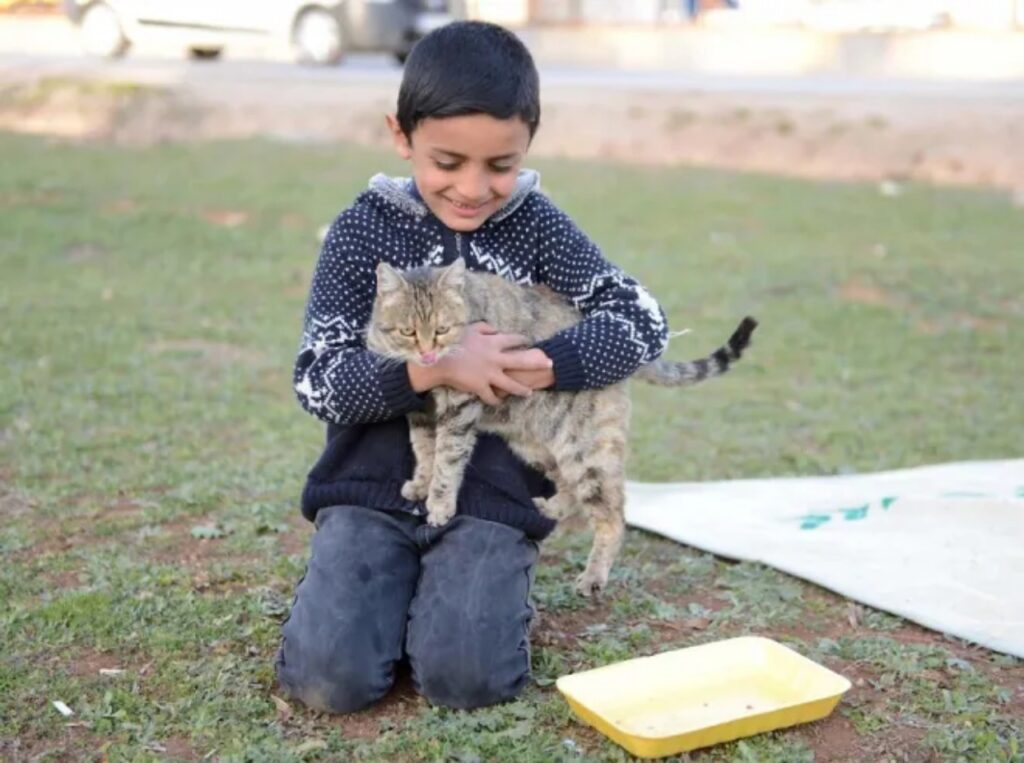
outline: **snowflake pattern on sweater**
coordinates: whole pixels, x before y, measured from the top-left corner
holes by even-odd
[[[324,421],[345,425],[387,420],[421,408],[424,400],[411,389],[405,364],[381,358],[365,348],[364,336],[376,290],[376,265],[382,261],[398,269],[446,264],[461,256],[471,270],[491,272],[521,284],[544,284],[561,294],[584,314],[583,322],[538,344],[554,362],[555,390],[573,390],[602,387],[624,379],[663,353],[669,335],[665,316],[654,298],[634,279],[609,262],[567,215],[540,193],[537,173],[523,170],[518,179],[516,191],[499,211],[472,233],[453,233],[434,217],[416,195],[411,179],[374,176],[369,187],[333,223],[324,241],[314,273],[294,376],[294,389],[303,408]]]

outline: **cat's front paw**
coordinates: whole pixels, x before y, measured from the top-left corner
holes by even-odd
[[[401,493],[402,497],[409,501],[416,502],[423,501],[428,497],[429,485],[425,483],[410,479],[404,483],[401,489]]]
[[[456,503],[454,495],[449,498],[433,496],[429,497],[426,502],[427,514],[426,520],[429,525],[437,527],[444,525],[456,514]]]
[[[608,570],[596,570],[588,568],[576,578],[575,589],[578,594],[588,598],[599,594],[603,591],[607,584],[608,576]]]

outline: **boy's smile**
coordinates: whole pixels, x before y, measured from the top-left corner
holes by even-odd
[[[452,230],[466,232],[475,230],[500,208],[516,187],[517,175],[530,143],[530,131],[525,122],[517,117],[501,119],[481,113],[439,118],[427,118],[418,123],[411,139],[403,134],[393,114],[387,117],[399,155],[412,162],[413,174],[418,190],[430,211]]]

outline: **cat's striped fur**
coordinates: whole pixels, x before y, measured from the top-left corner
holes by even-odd
[[[433,413],[410,415],[410,435],[416,459],[415,473],[401,491],[408,500],[425,500],[430,524],[442,525],[454,515],[458,491],[479,430],[503,435],[515,453],[547,475],[558,488],[553,499],[536,499],[539,510],[557,519],[577,509],[586,512],[594,528],[594,541],[586,567],[577,580],[577,591],[586,596],[603,589],[624,535],[624,487],[630,403],[624,382],[602,388],[578,391],[546,391],[527,397],[510,397],[499,407],[486,406],[474,395],[443,387],[432,389]],[[556,293],[543,286],[524,287],[492,274],[468,272],[462,260],[443,268],[422,268],[400,273],[384,263],[377,268],[378,290],[367,334],[367,347],[387,358],[420,363],[420,353],[434,351],[439,356],[456,350],[464,328],[475,321],[485,321],[502,332],[522,334],[535,343],[579,322],[583,316]],[[708,357],[687,363],[659,359],[640,368],[633,377],[664,386],[685,386],[724,373],[742,356],[757,322],[748,316],[725,345]]]

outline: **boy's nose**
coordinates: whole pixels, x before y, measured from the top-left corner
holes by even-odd
[[[467,202],[472,204],[484,201],[487,197],[489,182],[486,174],[481,172],[468,172],[461,178],[457,189],[460,196]]]

